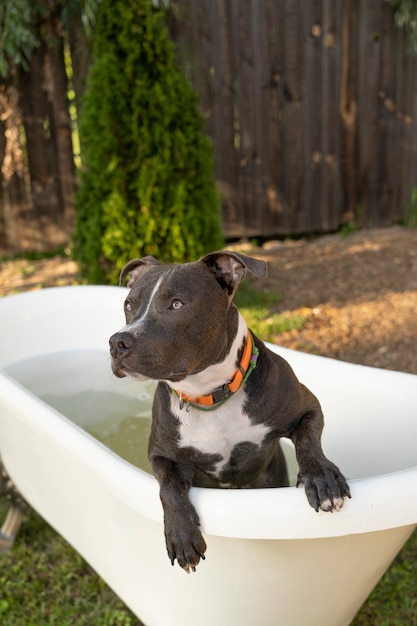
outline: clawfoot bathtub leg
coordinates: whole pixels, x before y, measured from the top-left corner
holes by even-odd
[[[10,504],[10,507],[0,531],[0,554],[9,551],[12,547],[16,536],[21,524],[25,512],[28,506],[14,485],[0,459],[0,496],[5,495]]]

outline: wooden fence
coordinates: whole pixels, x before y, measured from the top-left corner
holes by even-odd
[[[404,32],[395,26],[391,6],[382,0],[177,0],[169,28],[178,46],[181,64],[199,95],[201,108],[207,120],[207,131],[212,139],[215,153],[216,177],[221,195],[223,229],[226,238],[279,236],[333,231],[352,221],[359,226],[383,226],[404,220],[406,206],[417,180],[417,60],[407,52]],[[30,226],[29,232],[46,232],[45,211],[42,223],[37,220],[26,170],[22,168],[6,180],[3,172],[0,206],[0,253],[20,251],[21,241],[16,235],[16,218]],[[39,236],[37,247],[50,248],[55,240],[68,240],[70,211],[50,219],[58,235],[53,239]],[[2,151],[2,139],[0,135],[0,162]]]
[[[407,53],[404,32],[395,26],[391,7],[381,0],[200,0],[180,3],[180,15],[173,28],[183,65],[198,92],[215,150],[216,175],[223,199],[223,223],[226,236],[267,236],[332,231],[351,221],[362,226],[382,226],[403,220],[412,189],[417,183],[417,59]]]

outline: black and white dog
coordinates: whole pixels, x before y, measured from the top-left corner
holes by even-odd
[[[288,363],[270,350],[251,332],[232,301],[238,285],[248,270],[258,276],[266,276],[266,263],[228,250],[209,254],[196,262],[176,265],[161,263],[153,257],[131,260],[121,272],[121,285],[130,274],[130,291],[125,302],[126,325],[109,339],[113,373],[118,377],[128,376],[137,380],[154,379],[159,381],[154,400],[149,452],[151,467],[159,483],[164,516],[166,543],[169,557],[187,571],[193,570],[204,556],[206,545],[200,530],[198,514],[187,496],[191,485],[206,487],[259,488],[288,486],[285,460],[279,444],[280,437],[288,437],[294,442],[299,468],[298,483],[303,483],[309,503],[316,510],[339,511],[346,496],[350,497],[349,486],[337,466],[326,458],[321,447],[323,416],[318,399],[299,382]]]

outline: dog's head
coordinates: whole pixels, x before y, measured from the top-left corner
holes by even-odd
[[[128,376],[138,379],[148,378],[178,382],[190,374],[197,373],[224,357],[236,330],[237,311],[231,304],[238,285],[249,271],[260,277],[266,276],[266,262],[230,251],[221,251],[208,254],[196,262],[175,265],[162,263],[153,257],[129,260],[119,276],[121,286],[129,278],[130,291],[124,303],[126,323],[122,329],[110,338],[113,372],[118,376]]]

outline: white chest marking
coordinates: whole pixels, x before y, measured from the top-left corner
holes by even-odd
[[[229,460],[234,447],[239,443],[248,442],[257,445],[261,445],[270,428],[262,424],[253,424],[242,408],[245,398],[245,393],[243,389],[227,400],[227,402],[217,409],[208,411],[203,411],[190,407],[188,413],[185,407],[180,410],[178,399],[173,393],[171,397],[171,409],[180,422],[179,430],[180,436],[179,447],[185,447],[191,446],[203,453],[221,455],[222,460],[217,463],[214,474],[218,475]]]

